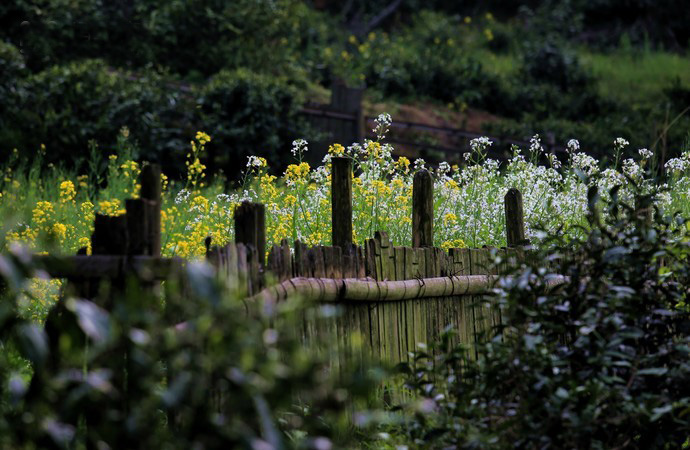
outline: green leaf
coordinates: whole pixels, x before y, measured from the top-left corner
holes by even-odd
[[[646,368],[648,369],[643,369],[638,371],[637,374],[640,375],[649,375],[660,376],[664,375],[668,372],[668,368]]]
[[[23,356],[25,357],[36,366],[42,366],[44,363],[49,353],[48,340],[43,329],[35,324],[27,324],[29,323],[20,325],[17,331],[17,340]]]
[[[649,419],[653,422],[657,420],[663,416],[664,415],[672,411],[673,407],[671,404],[669,404],[664,406],[652,409],[653,414]]]

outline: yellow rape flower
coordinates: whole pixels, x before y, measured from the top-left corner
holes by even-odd
[[[86,253],[87,255],[91,255],[92,253],[91,240],[87,237],[83,237],[79,238],[78,243],[79,248],[86,248]]]
[[[54,213],[54,209],[51,202],[43,201],[39,201],[36,205],[32,212],[32,220],[36,225],[40,226],[44,224],[51,218]]]
[[[395,160],[394,166],[396,169],[402,171],[403,173],[407,173],[409,172],[410,160],[404,156],[400,156],[396,162]]]
[[[379,142],[373,141],[368,141],[366,144],[365,148],[367,152],[368,155],[374,158],[376,158],[380,155],[381,149],[381,145]]]
[[[451,212],[447,213],[443,216],[443,218],[444,224],[448,225],[451,224],[455,224],[457,221],[457,216],[453,213],[449,213]]]
[[[116,216],[124,214],[125,210],[120,207],[120,203],[117,199],[108,200],[100,201],[99,206],[100,213],[105,215],[112,216]]]
[[[308,163],[303,162],[298,165],[296,164],[290,164],[287,168],[284,175],[285,179],[289,182],[293,182],[303,181],[306,177],[310,171],[310,167]]]
[[[211,141],[211,137],[206,133],[201,131],[197,131],[195,138],[201,145],[205,145],[207,143]]]
[[[287,195],[284,200],[285,205],[289,207],[293,206],[296,203],[297,199],[294,195]]]
[[[458,238],[458,239],[447,240],[445,241],[441,244],[441,248],[446,251],[450,249],[451,248],[465,248],[467,247],[464,241],[463,240]]]
[[[51,229],[52,234],[56,237],[61,241],[64,241],[65,238],[67,233],[67,226],[61,223],[54,223]]]
[[[59,190],[60,203],[67,203],[73,201],[76,196],[76,190],[74,185],[72,181],[67,180],[60,183]]]
[[[340,156],[344,155],[345,151],[345,148],[340,144],[335,143],[337,144],[330,145],[328,151],[329,154],[333,156]]]

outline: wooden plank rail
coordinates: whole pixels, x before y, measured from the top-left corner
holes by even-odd
[[[344,279],[322,278],[307,278],[303,277],[293,278],[282,282],[277,285],[266,288],[251,298],[276,302],[284,300],[292,296],[298,296],[308,301],[321,302],[391,302],[416,299],[420,298],[427,299],[438,297],[450,297],[487,294],[491,293],[497,281],[500,277],[495,275],[462,275],[458,276],[392,281],[378,281],[371,279]],[[567,279],[562,276],[557,276],[549,280],[547,287],[554,288],[564,283]]]
[[[179,268],[183,267],[186,261],[180,258],[168,258],[148,256],[102,255],[94,255],[90,256],[82,255],[69,256],[35,255],[32,259],[37,269],[45,272],[54,278],[63,278],[76,281],[99,279],[113,279],[133,275],[148,281],[162,281],[168,279],[171,274],[179,272]]]

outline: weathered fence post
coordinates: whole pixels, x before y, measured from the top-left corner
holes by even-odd
[[[352,163],[350,159],[342,157],[334,157],[332,160],[331,194],[332,206],[332,245],[346,249],[352,242],[353,229],[352,218]]]
[[[141,198],[139,199],[126,199],[125,204],[128,236],[129,240],[127,253],[131,256],[140,255],[150,255],[151,246],[149,233],[150,229],[150,222],[153,220],[152,215],[152,208],[147,200]]]
[[[92,254],[97,255],[126,255],[128,247],[128,240],[127,219],[126,215],[114,216],[109,216],[96,213],[94,223],[94,229],[91,240],[92,244]]]
[[[265,229],[265,208],[263,204],[244,201],[236,208],[234,217],[235,227],[235,242],[253,246],[258,253],[258,261],[263,268],[265,264],[265,250],[266,246]]]
[[[145,214],[149,217],[146,225],[148,246],[145,253],[152,256],[161,256],[161,171],[160,165],[148,164],[143,167],[141,175],[141,188],[140,197],[149,203],[143,207],[149,211]]]
[[[412,247],[429,247],[433,246],[433,181],[431,173],[427,169],[422,169],[415,174],[413,181],[412,231]]]
[[[241,277],[246,276],[248,296],[256,293],[262,286],[263,282],[262,277],[265,266],[266,249],[265,228],[265,208],[263,204],[244,201],[235,210],[234,218],[235,224],[235,241],[238,246],[238,271]],[[245,248],[250,251],[244,253],[240,250]]]
[[[504,199],[505,203],[505,213],[506,227],[507,247],[515,247],[523,245],[527,243],[525,236],[523,204],[522,194],[517,188],[510,188],[506,194]]]

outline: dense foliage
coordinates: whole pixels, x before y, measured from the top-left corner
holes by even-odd
[[[214,138],[208,149],[215,154],[208,159],[232,178],[236,178],[241,169],[238,160],[243,161],[257,153],[257,149],[262,149],[261,154],[280,167],[287,165],[291,156],[283,145],[293,139],[297,130],[303,130],[309,135],[308,127],[305,121],[298,116],[299,109],[303,101],[303,91],[299,91],[297,80],[290,80],[280,77],[272,77],[244,70],[232,72],[222,71],[212,77],[197,96],[197,103],[202,123],[209,124],[206,128]]]
[[[452,346],[448,334],[432,352],[418,351],[409,365],[403,365],[407,386],[415,393],[414,416],[399,429],[405,440],[414,440],[420,448],[477,447],[484,446],[534,448],[679,448],[690,435],[690,319],[688,299],[690,244],[687,233],[676,233],[670,222],[685,223],[681,217],[664,217],[657,211],[653,226],[644,210],[652,207],[649,196],[637,196],[637,209],[617,201],[616,188],[609,195],[615,200],[605,208],[609,214],[603,217],[597,187],[588,191],[590,233],[574,242],[555,241],[556,250],[539,251],[531,263],[503,280],[491,301],[500,305],[504,327],[483,338],[485,342],[477,347],[477,359],[464,347]],[[564,285],[548,288],[557,273],[568,277]]]
[[[684,139],[689,119],[682,93],[688,90],[686,78],[673,86],[661,74],[654,77],[652,93],[641,103],[620,100],[582,60],[582,55],[617,48],[630,53],[630,61],[616,72],[634,72],[637,57],[659,50],[684,51],[688,34],[676,25],[687,19],[687,12],[674,2],[655,9],[645,2],[629,2],[610,29],[602,28],[602,12],[617,8],[615,2],[535,2],[499,4],[472,2],[449,6],[442,2],[346,2],[345,6],[324,0],[311,3],[295,0],[226,2],[210,0],[164,2],[81,0],[72,2],[12,0],[0,6],[0,66],[4,67],[1,89],[4,101],[0,111],[0,133],[6,154],[15,147],[24,155],[30,155],[42,144],[48,145],[55,160],[69,161],[74,155],[85,156],[89,139],[105,147],[113,146],[115,132],[126,125],[150,159],[165,157],[170,175],[182,173],[183,137],[202,125],[213,132],[222,147],[209,154],[211,171],[228,170],[226,145],[237,146],[240,156],[252,147],[279,165],[290,141],[306,134],[295,113],[315,85],[329,86],[334,79],[345,79],[353,86],[366,85],[371,99],[392,102],[434,101],[439,107],[464,111],[469,107],[489,111],[501,118],[485,123],[485,131],[521,138],[549,132],[557,142],[576,136],[600,156],[607,155],[606,144],[613,131],[642,146],[658,145],[673,157]],[[205,100],[195,95],[217,89],[220,78],[226,84],[264,90],[263,96],[219,112],[222,101],[205,106],[206,115],[194,107]],[[245,123],[248,112],[260,125],[244,134],[236,126],[254,128]],[[645,14],[665,19],[663,27],[645,19]],[[274,100],[269,100],[270,86],[280,86]],[[246,74],[230,82],[231,74]]]
[[[368,405],[364,402],[380,380],[381,371],[341,366],[332,376],[334,349],[321,353],[314,347],[305,347],[300,332],[304,320],[321,321],[318,310],[305,315],[300,303],[290,302],[279,305],[241,301],[233,286],[225,286],[205,264],[189,264],[180,278],[165,282],[164,308],[159,295],[138,288],[135,283],[107,285],[93,301],[68,296],[54,307],[44,325],[20,318],[17,301],[34,271],[25,264],[27,255],[17,252],[0,257],[3,288],[0,315],[0,447],[17,449],[94,447],[127,448],[314,448],[350,447],[358,435],[366,436],[366,428],[354,429],[350,415]]]

